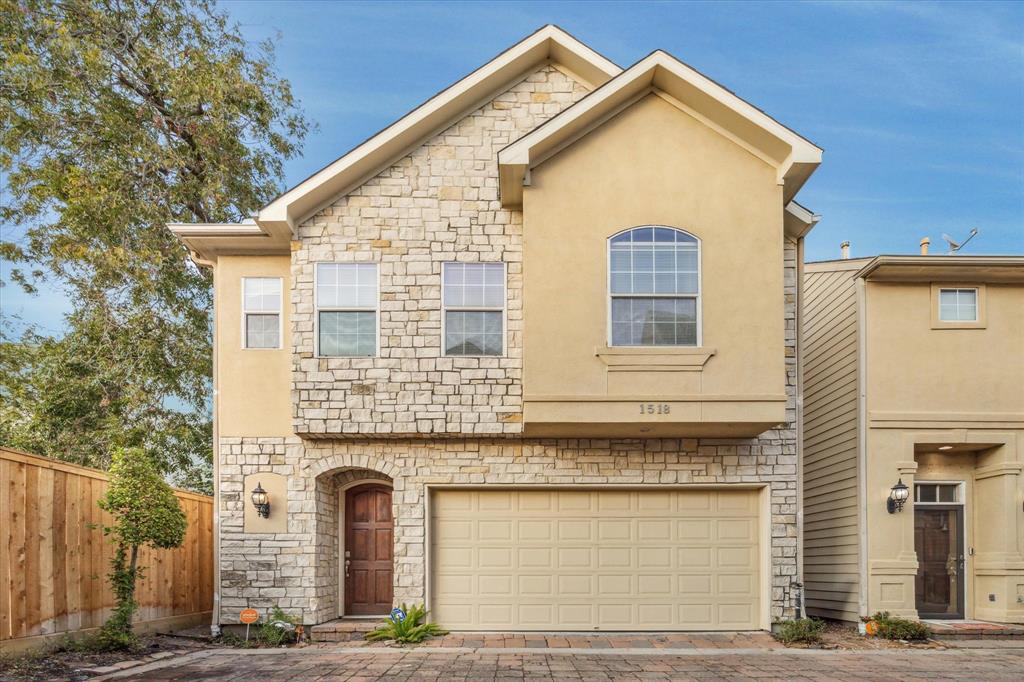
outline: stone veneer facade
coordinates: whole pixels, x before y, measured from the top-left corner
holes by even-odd
[[[537,484],[631,485],[706,483],[761,483],[770,486],[772,580],[771,617],[794,617],[797,573],[796,310],[796,244],[787,241],[785,256],[785,299],[788,424],[754,439],[702,440],[536,440],[522,437],[522,212],[499,207],[496,152],[586,94],[586,89],[549,65],[537,71],[301,225],[292,254],[293,423],[296,435],[285,438],[220,438],[221,623],[235,623],[240,608],[280,606],[310,624],[338,616],[339,564],[338,489],[363,478],[391,480],[394,488],[395,601],[422,602],[426,589],[426,501],[428,485]],[[506,356],[499,358],[452,358],[441,355],[441,263],[451,261],[506,261],[508,270]],[[377,358],[315,358],[313,291],[315,262],[378,261],[380,270],[380,346]],[[244,476],[267,470],[288,477],[288,533],[248,535],[243,530]]]

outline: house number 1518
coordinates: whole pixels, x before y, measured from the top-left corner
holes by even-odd
[[[670,413],[671,406],[669,404],[655,403],[640,403],[640,414],[657,414],[661,415]]]

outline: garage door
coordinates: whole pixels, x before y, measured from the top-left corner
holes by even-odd
[[[760,629],[760,605],[758,491],[749,490],[696,490],[448,490],[436,491],[432,497],[431,560],[433,620],[453,630],[731,630]]]

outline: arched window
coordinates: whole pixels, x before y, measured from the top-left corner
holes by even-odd
[[[641,226],[618,233],[609,240],[610,346],[695,346],[699,345],[699,240],[682,230],[658,226]]]

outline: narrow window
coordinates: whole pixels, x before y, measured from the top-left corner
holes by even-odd
[[[974,322],[978,320],[978,308],[977,304],[978,290],[973,288],[944,288],[939,290],[939,319],[944,322]]]
[[[505,286],[505,263],[444,263],[443,268],[444,346],[445,356],[501,356],[504,351]]]
[[[280,319],[281,312],[282,282],[281,278],[253,277],[242,278],[243,286],[243,346],[248,349],[280,349],[281,325]]]
[[[316,266],[315,281],[318,337],[318,355],[325,357],[371,357],[377,354],[377,308],[378,304],[377,265],[373,263],[321,263]]]
[[[610,346],[696,346],[699,342],[699,245],[696,238],[683,231],[666,227],[644,226],[631,229],[613,236],[609,241]]]

